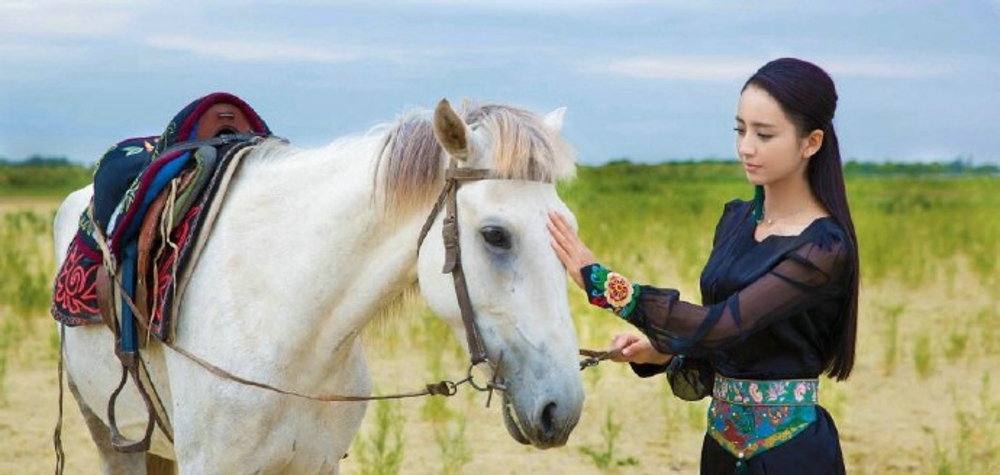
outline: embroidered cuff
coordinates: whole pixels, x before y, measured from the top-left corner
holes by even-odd
[[[624,319],[628,319],[628,317],[634,309],[640,292],[640,286],[633,283],[623,276],[595,263],[584,267],[581,270],[586,292],[590,303],[595,306],[607,309]]]

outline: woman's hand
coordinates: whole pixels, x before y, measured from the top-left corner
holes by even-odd
[[[553,239],[551,244],[561,262],[563,263],[574,283],[584,290],[584,285],[580,269],[596,262],[594,255],[560,214],[554,211],[549,213],[548,229]]]
[[[621,356],[613,356],[611,361],[636,363],[641,364],[656,364],[663,365],[667,363],[672,359],[672,355],[665,354],[661,353],[654,348],[646,337],[634,334],[618,334],[612,339],[611,350],[619,350]]]

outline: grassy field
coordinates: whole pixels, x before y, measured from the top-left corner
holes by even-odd
[[[858,355],[854,376],[846,383],[822,382],[821,402],[835,415],[850,473],[997,473],[1000,469],[1000,285],[1000,180],[995,173],[957,173],[947,166],[925,167],[851,165],[848,177],[849,194],[860,241],[862,281]],[[520,447],[505,434],[497,406],[487,409],[480,395],[466,391],[451,399],[433,398],[373,404],[343,469],[347,473],[696,473],[706,402],[686,403],[671,397],[663,379],[638,380],[623,365],[603,364],[584,373],[587,400],[583,416],[567,447],[545,452]],[[47,314],[52,270],[51,219],[60,196],[89,179],[89,171],[78,168],[45,172],[48,179],[0,166],[0,441],[0,473],[45,473],[52,469],[51,431],[55,423],[57,334]],[[580,219],[581,234],[605,264],[643,282],[680,289],[684,297],[698,301],[697,277],[710,250],[711,236],[724,203],[735,197],[749,198],[752,192],[735,163],[644,165],[624,163],[580,168],[578,180],[561,185],[561,194]],[[437,378],[458,376],[464,371],[465,357],[446,328],[425,310],[417,308],[365,337],[378,393],[408,390]],[[581,291],[569,294],[582,347],[602,348],[614,333],[630,330],[618,320],[586,305]],[[70,473],[94,473],[98,466],[77,409],[70,402],[64,437]]]

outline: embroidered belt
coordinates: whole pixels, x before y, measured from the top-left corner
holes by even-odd
[[[790,440],[816,420],[816,405],[818,401],[818,379],[777,380],[747,380],[727,378],[716,374],[713,391],[713,399],[708,411],[708,434],[738,459],[737,468],[744,468],[744,462],[753,456]]]

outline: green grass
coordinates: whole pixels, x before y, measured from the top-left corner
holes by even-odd
[[[639,460],[633,456],[619,457],[617,443],[622,427],[621,423],[615,421],[612,408],[607,408],[605,418],[605,422],[601,428],[602,442],[599,446],[585,446],[579,447],[579,451],[589,459],[597,469],[604,473],[615,472],[618,468],[639,465]]]
[[[0,397],[5,393],[5,378],[13,357],[26,337],[33,331],[32,319],[45,314],[51,301],[52,277],[54,273],[54,261],[51,244],[51,226],[52,216],[29,210],[17,210],[0,214]]]
[[[399,400],[379,400],[374,403],[375,407],[374,413],[375,425],[369,433],[356,437],[351,452],[357,455],[361,462],[363,475],[393,475],[401,473],[404,450],[404,442],[402,436],[402,431],[404,420],[401,414],[400,404]]]
[[[922,379],[930,378],[935,370],[933,352],[930,334],[926,331],[922,331],[918,334],[914,344],[914,362],[917,375]]]
[[[995,357],[1000,355],[1000,324],[1000,301],[992,308],[984,308],[979,311],[972,322],[972,328],[974,328],[979,341],[978,350],[985,356]],[[1000,291],[994,295],[994,299],[1000,299]]]
[[[4,403],[6,390],[5,380],[7,372],[10,350],[13,345],[19,340],[19,328],[15,320],[7,318],[0,325],[0,404]]]
[[[906,306],[901,305],[897,305],[884,308],[882,317],[884,327],[882,331],[883,365],[883,373],[888,376],[894,371],[899,353],[898,343],[899,339],[899,318]]]
[[[996,473],[1000,466],[1000,399],[995,398],[990,390],[990,373],[984,373],[982,377],[978,401],[967,397],[959,397],[952,387],[952,398],[957,409],[955,413],[958,429],[957,435],[949,439],[941,439],[935,430],[927,429],[934,438],[933,464],[935,472],[939,475],[953,475],[973,473]]]
[[[734,198],[751,199],[752,187],[744,180],[739,164],[727,162],[650,165],[621,163],[602,167],[581,167],[576,181],[561,185],[560,194],[577,215],[584,241],[612,267],[626,268],[636,279],[652,277],[665,256],[670,258],[683,280],[695,282],[710,250],[715,225],[725,203]],[[994,175],[927,176],[919,175],[886,176],[876,174],[847,176],[849,200],[858,235],[863,281],[874,283],[895,279],[913,288],[924,284],[943,270],[953,275],[959,262],[966,262],[978,278],[998,282],[1000,251],[1000,219],[996,219],[1000,204],[1000,178]]]
[[[46,307],[50,300],[54,261],[51,248],[51,215],[44,215],[31,210],[11,212],[0,216],[0,275],[4,276],[0,281],[0,302],[7,304],[18,317],[25,318],[30,314]]]
[[[969,341],[970,331],[966,328],[962,328],[957,325],[953,325],[948,335],[948,342],[945,351],[945,358],[950,363],[954,363],[965,354]]]
[[[973,303],[960,302],[926,311],[925,302],[949,302],[949,294],[970,283],[989,289],[1000,289],[1000,178],[993,172],[954,174],[938,167],[848,167],[847,186],[860,244],[863,308],[871,309],[862,315],[874,333],[858,351],[874,372],[894,377],[902,358],[912,356],[917,375],[932,380],[947,376],[949,368],[998,358],[1000,350],[1000,292]],[[561,195],[579,219],[582,236],[605,264],[641,282],[681,289],[683,298],[698,302],[698,276],[710,251],[714,228],[725,203],[734,198],[749,199],[753,193],[737,163],[721,162],[648,165],[617,163],[601,167],[581,167],[576,181],[559,185]],[[31,337],[32,322],[47,318],[54,264],[51,246],[51,213],[29,205],[34,197],[57,198],[89,181],[91,171],[81,166],[41,170],[0,164],[0,225],[0,392],[7,374],[17,368],[20,346]],[[437,464],[428,470],[461,472],[469,463],[468,438],[481,429],[465,422],[463,409],[482,405],[481,394],[466,390],[464,399],[429,398],[410,413],[393,403],[374,403],[350,456],[363,457],[371,473],[397,473],[404,453],[402,436],[403,412],[430,426],[440,452]],[[938,423],[957,428],[955,432],[934,432],[937,447],[922,448],[922,470],[943,473],[991,473],[1000,468],[1000,432],[1000,405],[994,397],[969,406],[965,396],[955,398],[956,419]],[[399,359],[415,349],[421,353],[428,381],[456,376],[454,367],[467,359],[451,330],[427,312],[391,322],[400,326],[382,335],[388,340],[388,353]],[[632,330],[619,319],[587,305],[579,291],[569,293],[581,347],[604,348],[614,333]],[[621,455],[620,427],[610,411],[605,415],[601,443],[588,447],[587,460],[610,471],[630,457]],[[669,445],[704,430],[706,402],[669,406],[670,430],[679,431],[665,439]],[[825,380],[822,400],[839,421],[852,415],[857,399]],[[587,393],[609,391],[606,382],[616,374],[604,364],[585,373]],[[59,337],[49,330],[39,348],[47,354],[57,355]],[[865,455],[845,454],[869,465],[885,460],[869,453]],[[26,206],[9,205],[11,197],[25,197]],[[866,465],[862,470],[875,473],[887,467]],[[892,292],[868,293],[884,284]],[[644,464],[654,456],[641,452]]]
[[[848,400],[848,396],[844,385],[839,385],[833,380],[825,376],[821,378],[819,397],[821,405],[831,414],[835,421],[842,420],[847,414]]]
[[[463,416],[457,415],[450,420],[433,424],[434,439],[439,449],[441,467],[438,473],[445,475],[454,475],[463,473],[463,468],[474,459],[472,450],[469,446],[466,435],[467,419]]]

